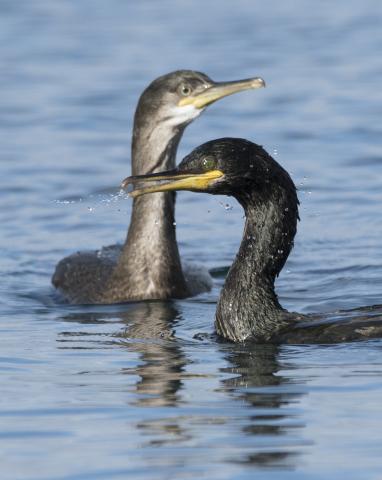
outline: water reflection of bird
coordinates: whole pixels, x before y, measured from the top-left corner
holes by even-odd
[[[57,265],[52,282],[71,303],[114,303],[128,300],[182,298],[211,289],[211,279],[207,271],[187,267],[183,272],[176,241],[174,216],[175,198],[174,194],[158,194],[154,196],[138,199],[134,202],[131,220],[126,241],[123,246],[116,245],[93,252],[79,252],[63,259]],[[224,97],[244,90],[259,88],[265,85],[263,79],[257,78],[238,81],[216,83],[204,74],[193,71],[182,70],[165,75],[153,81],[141,95],[135,114],[132,147],[132,175],[153,173],[174,167],[177,148],[185,127],[197,117],[210,104]]]
[[[380,307],[372,308],[367,316],[353,311],[342,313],[343,320],[338,322],[338,316],[323,315],[307,316],[290,313],[281,307],[274,289],[274,282],[284,265],[293,245],[298,219],[298,200],[295,186],[289,175],[262,147],[242,139],[227,138],[208,142],[197,148],[183,160],[177,169],[167,172],[125,179],[124,185],[140,181],[160,183],[144,188],[139,188],[130,195],[137,197],[146,193],[162,191],[187,190],[234,196],[245,209],[246,220],[243,238],[236,258],[230,269],[217,306],[215,324],[218,334],[237,343],[249,339],[257,342],[328,343],[363,339],[382,336],[382,325]]]
[[[133,395],[129,396],[130,403],[146,406],[176,406],[180,400],[179,391],[182,387],[183,379],[190,376],[184,371],[187,362],[180,343],[176,341],[175,334],[176,321],[180,313],[171,302],[150,301],[132,304],[122,310],[113,308],[112,310],[86,311],[73,312],[62,317],[61,321],[79,323],[84,324],[84,330],[71,332],[66,330],[60,336],[60,342],[65,344],[65,348],[83,348],[107,348],[111,346],[125,349],[129,352],[135,353],[138,357],[137,361],[121,369],[121,373],[132,379],[133,387]],[[108,325],[102,333],[93,331],[96,324],[103,324]],[[120,328],[121,322],[124,326],[123,330],[114,331],[116,323]],[[94,325],[88,329],[86,325]]]
[[[133,368],[124,368],[121,373],[140,377],[135,386],[134,403],[144,406],[176,406],[179,401],[179,391],[182,386],[185,366],[186,359],[181,347],[176,340],[174,327],[179,313],[173,304],[166,302],[139,302],[134,309],[125,316],[126,327],[123,332],[118,333],[118,337],[123,345],[130,351],[138,353],[141,359]]]
[[[299,432],[304,426],[303,420],[299,417],[297,408],[289,408],[295,406],[306,393],[300,384],[296,385],[282,369],[279,359],[279,355],[281,346],[268,344],[259,345],[254,350],[250,344],[240,344],[234,345],[221,342],[220,346],[229,365],[220,370],[229,374],[229,378],[222,379],[223,389],[231,394],[233,399],[240,404],[240,411],[245,417],[235,424],[242,430],[236,434],[240,437],[244,431],[247,440],[246,447],[243,451],[241,461],[246,464],[263,467],[293,468],[302,445],[307,443],[307,438],[300,438]],[[234,443],[235,430],[230,434]],[[269,441],[264,445],[264,437]]]

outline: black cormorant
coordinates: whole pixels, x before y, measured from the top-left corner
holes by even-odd
[[[53,285],[61,291],[70,303],[115,303],[131,300],[180,298],[196,294],[211,288],[211,279],[206,269],[204,274],[191,266],[183,271],[176,241],[174,214],[175,195],[159,193],[152,196],[138,199],[134,201],[128,234],[124,245],[113,245],[97,251],[81,252],[70,255],[59,262],[52,279]],[[260,77],[237,81],[216,83],[203,73],[186,70],[179,70],[157,78],[142,93],[135,111],[132,145],[132,175],[158,172],[175,167],[176,151],[185,127],[197,117],[210,104],[228,95],[245,90],[263,87],[265,83]]]
[[[382,324],[381,307],[372,307],[338,313],[332,317],[328,314],[316,315],[302,315],[286,311],[281,307],[274,289],[274,282],[284,265],[292,248],[297,227],[299,203],[295,186],[289,175],[262,147],[244,139],[224,138],[208,142],[198,147],[182,161],[176,169],[158,174],[129,177],[123,183],[124,188],[130,183],[138,187],[130,193],[135,199],[146,193],[183,190],[229,195],[235,197],[244,209],[246,218],[243,238],[237,255],[229,271],[218,302],[215,320],[215,326],[218,334],[232,341],[239,342],[249,340],[257,342],[286,343],[329,343],[362,339],[382,336]]]

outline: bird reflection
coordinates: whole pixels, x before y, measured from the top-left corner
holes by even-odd
[[[236,376],[223,380],[223,386],[236,400],[249,407],[247,420],[241,428],[241,432],[253,438],[248,439],[248,445],[253,445],[253,449],[242,458],[240,462],[261,467],[284,468],[293,467],[294,461],[300,450],[301,445],[306,444],[306,440],[301,439],[296,436],[296,431],[305,425],[296,418],[296,413],[289,408],[305,393],[301,389],[296,390],[288,377],[280,374],[281,367],[279,360],[280,346],[267,344],[253,346],[244,344],[231,346],[229,352],[225,356],[230,365],[222,370],[227,373],[234,374]]]
[[[186,361],[180,346],[175,340],[174,329],[179,312],[171,302],[151,301],[122,306],[126,309],[121,311],[113,309],[99,310],[95,312],[86,312],[72,313],[60,319],[67,321],[88,324],[111,324],[114,331],[109,334],[95,334],[102,336],[101,340],[98,338],[92,342],[89,336],[95,336],[94,332],[62,332],[60,342],[74,342],[78,349],[78,341],[85,339],[88,348],[89,343],[101,342],[103,346],[107,344],[126,348],[139,354],[140,360],[134,368],[121,368],[121,373],[128,375],[138,375],[141,379],[134,384],[135,392],[132,403],[136,405],[147,406],[175,406],[179,400],[178,392],[182,385],[183,372]],[[125,326],[122,331],[115,332],[115,323],[123,323]]]
[[[153,447],[164,447],[168,445],[177,445],[198,439],[208,443],[216,428],[222,432],[230,430],[230,443],[244,446],[232,450],[232,456],[225,460],[230,463],[242,463],[261,468],[293,468],[296,456],[300,453],[306,441],[299,432],[304,425],[298,418],[294,405],[304,393],[300,383],[297,389],[290,379],[283,373],[280,361],[280,349],[291,348],[272,345],[251,345],[217,342],[214,336],[203,340],[203,349],[199,350],[201,340],[195,341],[194,349],[200,352],[210,345],[217,355],[228,364],[221,372],[223,379],[219,380],[214,374],[210,382],[218,381],[224,397],[223,410],[219,413],[202,401],[201,415],[182,415],[178,407],[187,404],[187,394],[183,395],[183,388],[200,388],[198,379],[207,374],[196,371],[191,374],[187,368],[191,360],[184,350],[189,344],[183,343],[176,335],[177,324],[181,316],[176,305],[170,302],[151,301],[92,311],[74,311],[60,319],[70,322],[82,323],[82,327],[60,334],[61,345],[65,348],[117,348],[138,354],[139,358],[119,370],[126,378],[124,393],[127,405],[153,409],[153,415],[138,415],[135,426],[143,436],[142,446]],[[165,415],[160,407],[177,407]],[[100,324],[100,328],[94,328],[94,324]],[[232,403],[237,407],[232,411]],[[89,329],[86,324],[93,324]]]
[[[139,308],[134,311],[134,320],[129,322],[124,332],[119,335],[129,349],[139,353],[143,363],[133,368],[126,368],[121,371],[126,374],[135,374],[141,376],[136,385],[136,403],[142,406],[175,406],[179,400],[178,392],[182,385],[182,376],[186,361],[179,344],[174,337],[174,327],[179,313],[173,304],[164,302],[139,303]]]

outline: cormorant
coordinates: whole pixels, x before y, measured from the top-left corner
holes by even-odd
[[[261,147],[247,140],[235,138],[224,138],[205,143],[187,155],[175,170],[155,174],[129,177],[122,183],[123,188],[130,184],[139,186],[129,194],[135,199],[147,193],[182,190],[234,196],[244,209],[246,219],[242,241],[235,259],[229,271],[217,305],[215,327],[218,334],[233,342],[252,341],[259,343],[330,343],[382,336],[381,306],[319,315],[302,315],[283,309],[278,300],[274,287],[274,283],[285,263],[292,248],[297,227],[299,203],[294,183],[287,172]],[[154,182],[153,186],[145,186],[146,182]]]
[[[191,266],[183,272],[176,240],[174,215],[175,195],[159,193],[150,197],[141,198],[134,201],[128,234],[124,245],[113,245],[97,251],[86,251],[73,254],[59,262],[52,278],[53,285],[61,291],[70,303],[114,303],[132,300],[182,298],[211,289],[211,278],[206,269],[203,273]],[[197,117],[210,104],[224,97],[244,90],[264,87],[266,83],[260,78],[255,78],[229,82],[215,82],[206,75],[197,71],[179,70],[162,76],[153,81],[142,93],[135,112],[132,145],[132,175],[158,172],[174,167],[177,148],[185,127]]]

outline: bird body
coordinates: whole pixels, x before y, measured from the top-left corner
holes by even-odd
[[[93,252],[79,252],[63,259],[58,263],[51,282],[64,296],[70,303],[115,303],[134,300],[180,298],[211,289],[212,281],[205,271],[201,280],[196,281],[193,273],[184,275],[176,240],[175,219],[175,193],[158,193],[152,196],[134,200],[130,224],[126,240],[122,248],[115,246]],[[244,90],[264,87],[264,81],[259,78],[230,82],[215,83],[203,73],[186,70],[180,70],[160,77],[152,82],[141,95],[135,112],[132,145],[132,175],[156,173],[175,167],[176,152],[184,129],[210,104],[228,95]]]
[[[247,140],[234,138],[224,138],[208,142],[198,147],[186,157],[175,170],[159,174],[130,177],[123,182],[123,187],[131,183],[139,186],[130,194],[136,199],[147,193],[182,190],[230,195],[235,197],[243,207],[246,219],[242,241],[235,259],[229,271],[218,301],[215,319],[215,327],[218,334],[236,343],[245,341],[279,343],[329,343],[382,336],[382,307],[376,307],[366,316],[362,310],[359,315],[352,312],[342,312],[343,319],[328,315],[302,315],[283,309],[278,300],[274,284],[287,259],[292,248],[297,228],[299,203],[294,183],[288,173],[261,147]],[[141,181],[150,185],[139,187]],[[377,316],[371,316],[377,311]]]

